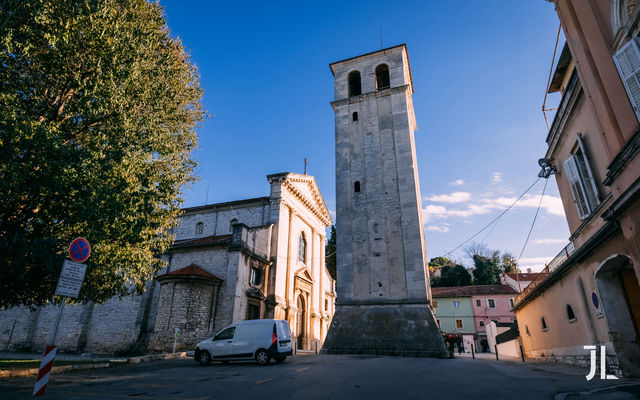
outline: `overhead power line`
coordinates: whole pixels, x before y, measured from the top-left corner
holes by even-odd
[[[541,178],[537,178],[514,202],[505,209],[496,217],[481,229],[473,235],[464,241],[452,250],[443,255],[446,257],[454,252],[473,239],[499,219],[507,212],[532,188],[536,185]]]
[[[540,200],[530,228],[527,236],[521,251],[518,257],[516,264],[518,264],[523,254],[528,243],[530,237],[537,218],[545,193],[548,181],[549,180],[545,179],[545,182]]]

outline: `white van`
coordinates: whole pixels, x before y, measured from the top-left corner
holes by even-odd
[[[262,319],[237,322],[225,328],[214,336],[199,342],[195,351],[195,360],[202,365],[207,365],[214,361],[222,361],[255,359],[259,365],[267,365],[272,358],[279,362],[283,362],[287,356],[292,354],[290,328],[288,322],[283,320]]]

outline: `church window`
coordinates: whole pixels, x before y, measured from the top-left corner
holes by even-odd
[[[525,329],[527,336],[530,336],[530,331],[528,325],[525,325]]]
[[[567,304],[566,307],[566,312],[568,320],[571,322],[576,320],[576,317],[571,305]]]
[[[389,88],[390,86],[389,68],[386,64],[382,64],[377,67],[375,71],[376,75],[376,89],[379,90]]]
[[[238,222],[238,220],[234,218],[230,221],[230,229],[233,233],[233,225],[237,224]]]
[[[200,236],[203,235],[204,224],[202,222],[198,222],[196,225],[195,230],[195,234],[196,236]]]
[[[262,281],[262,272],[259,268],[253,267],[251,268],[250,279],[250,284],[254,286],[258,286],[261,285]]]
[[[359,181],[355,181],[354,186],[354,191],[356,192],[360,192],[360,183]]]
[[[541,325],[542,331],[546,331],[548,328],[545,317],[543,317],[545,316],[541,317]]]
[[[299,237],[299,239],[298,260],[303,263],[307,262],[306,261],[306,251],[307,243],[305,238],[304,233],[301,233]]]
[[[349,93],[349,97],[356,96],[361,94],[361,76],[359,71],[353,71],[349,73],[348,77]]]
[[[352,120],[354,121],[358,121],[358,112],[353,112],[352,116]]]
[[[328,311],[329,307],[329,303],[327,299],[325,299],[324,302],[325,307],[325,311]]]

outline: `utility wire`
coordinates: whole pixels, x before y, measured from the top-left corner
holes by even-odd
[[[541,178],[538,177],[511,205],[504,210],[495,218],[486,225],[480,230],[476,233],[464,241],[455,248],[442,256],[446,257],[454,252],[484,231],[485,230],[504,215],[508,211],[532,188],[536,185]]]
[[[543,199],[545,194],[546,186],[547,188],[548,179],[545,179],[545,182],[540,200],[530,228],[524,244],[522,249],[517,260],[516,264],[518,264],[523,253],[524,252],[527,245],[530,237],[537,218],[541,205]]]

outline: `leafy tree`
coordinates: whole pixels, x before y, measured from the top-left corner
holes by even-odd
[[[436,287],[463,286],[471,285],[471,277],[465,268],[459,264],[454,265],[447,265],[442,268],[440,276],[431,280],[431,286]]]
[[[440,257],[435,257],[430,260],[428,264],[428,267],[430,276],[432,275],[437,271],[448,265],[455,265],[455,263],[447,258],[439,256]]]
[[[334,224],[330,228],[330,234],[327,243],[325,247],[325,263],[328,270],[332,278],[336,279],[337,276],[336,271],[336,229]]]
[[[163,264],[155,255],[163,253],[171,241],[170,228],[175,225],[184,187],[194,181],[192,152],[197,145],[196,129],[203,117],[198,73],[179,41],[171,37],[161,6],[142,0],[17,0],[0,2],[0,205],[0,307],[46,304],[52,297],[69,241],[78,236],[86,237],[92,244],[87,273],[80,295],[80,301],[104,301],[113,296],[143,290],[144,282]]]
[[[499,267],[494,259],[478,255],[474,255],[473,258],[475,269],[473,270],[474,284],[481,285],[500,284],[500,271]]]
[[[515,257],[510,253],[506,252],[501,255],[499,265],[501,272],[506,273],[515,273],[519,272],[517,265],[517,261]]]

